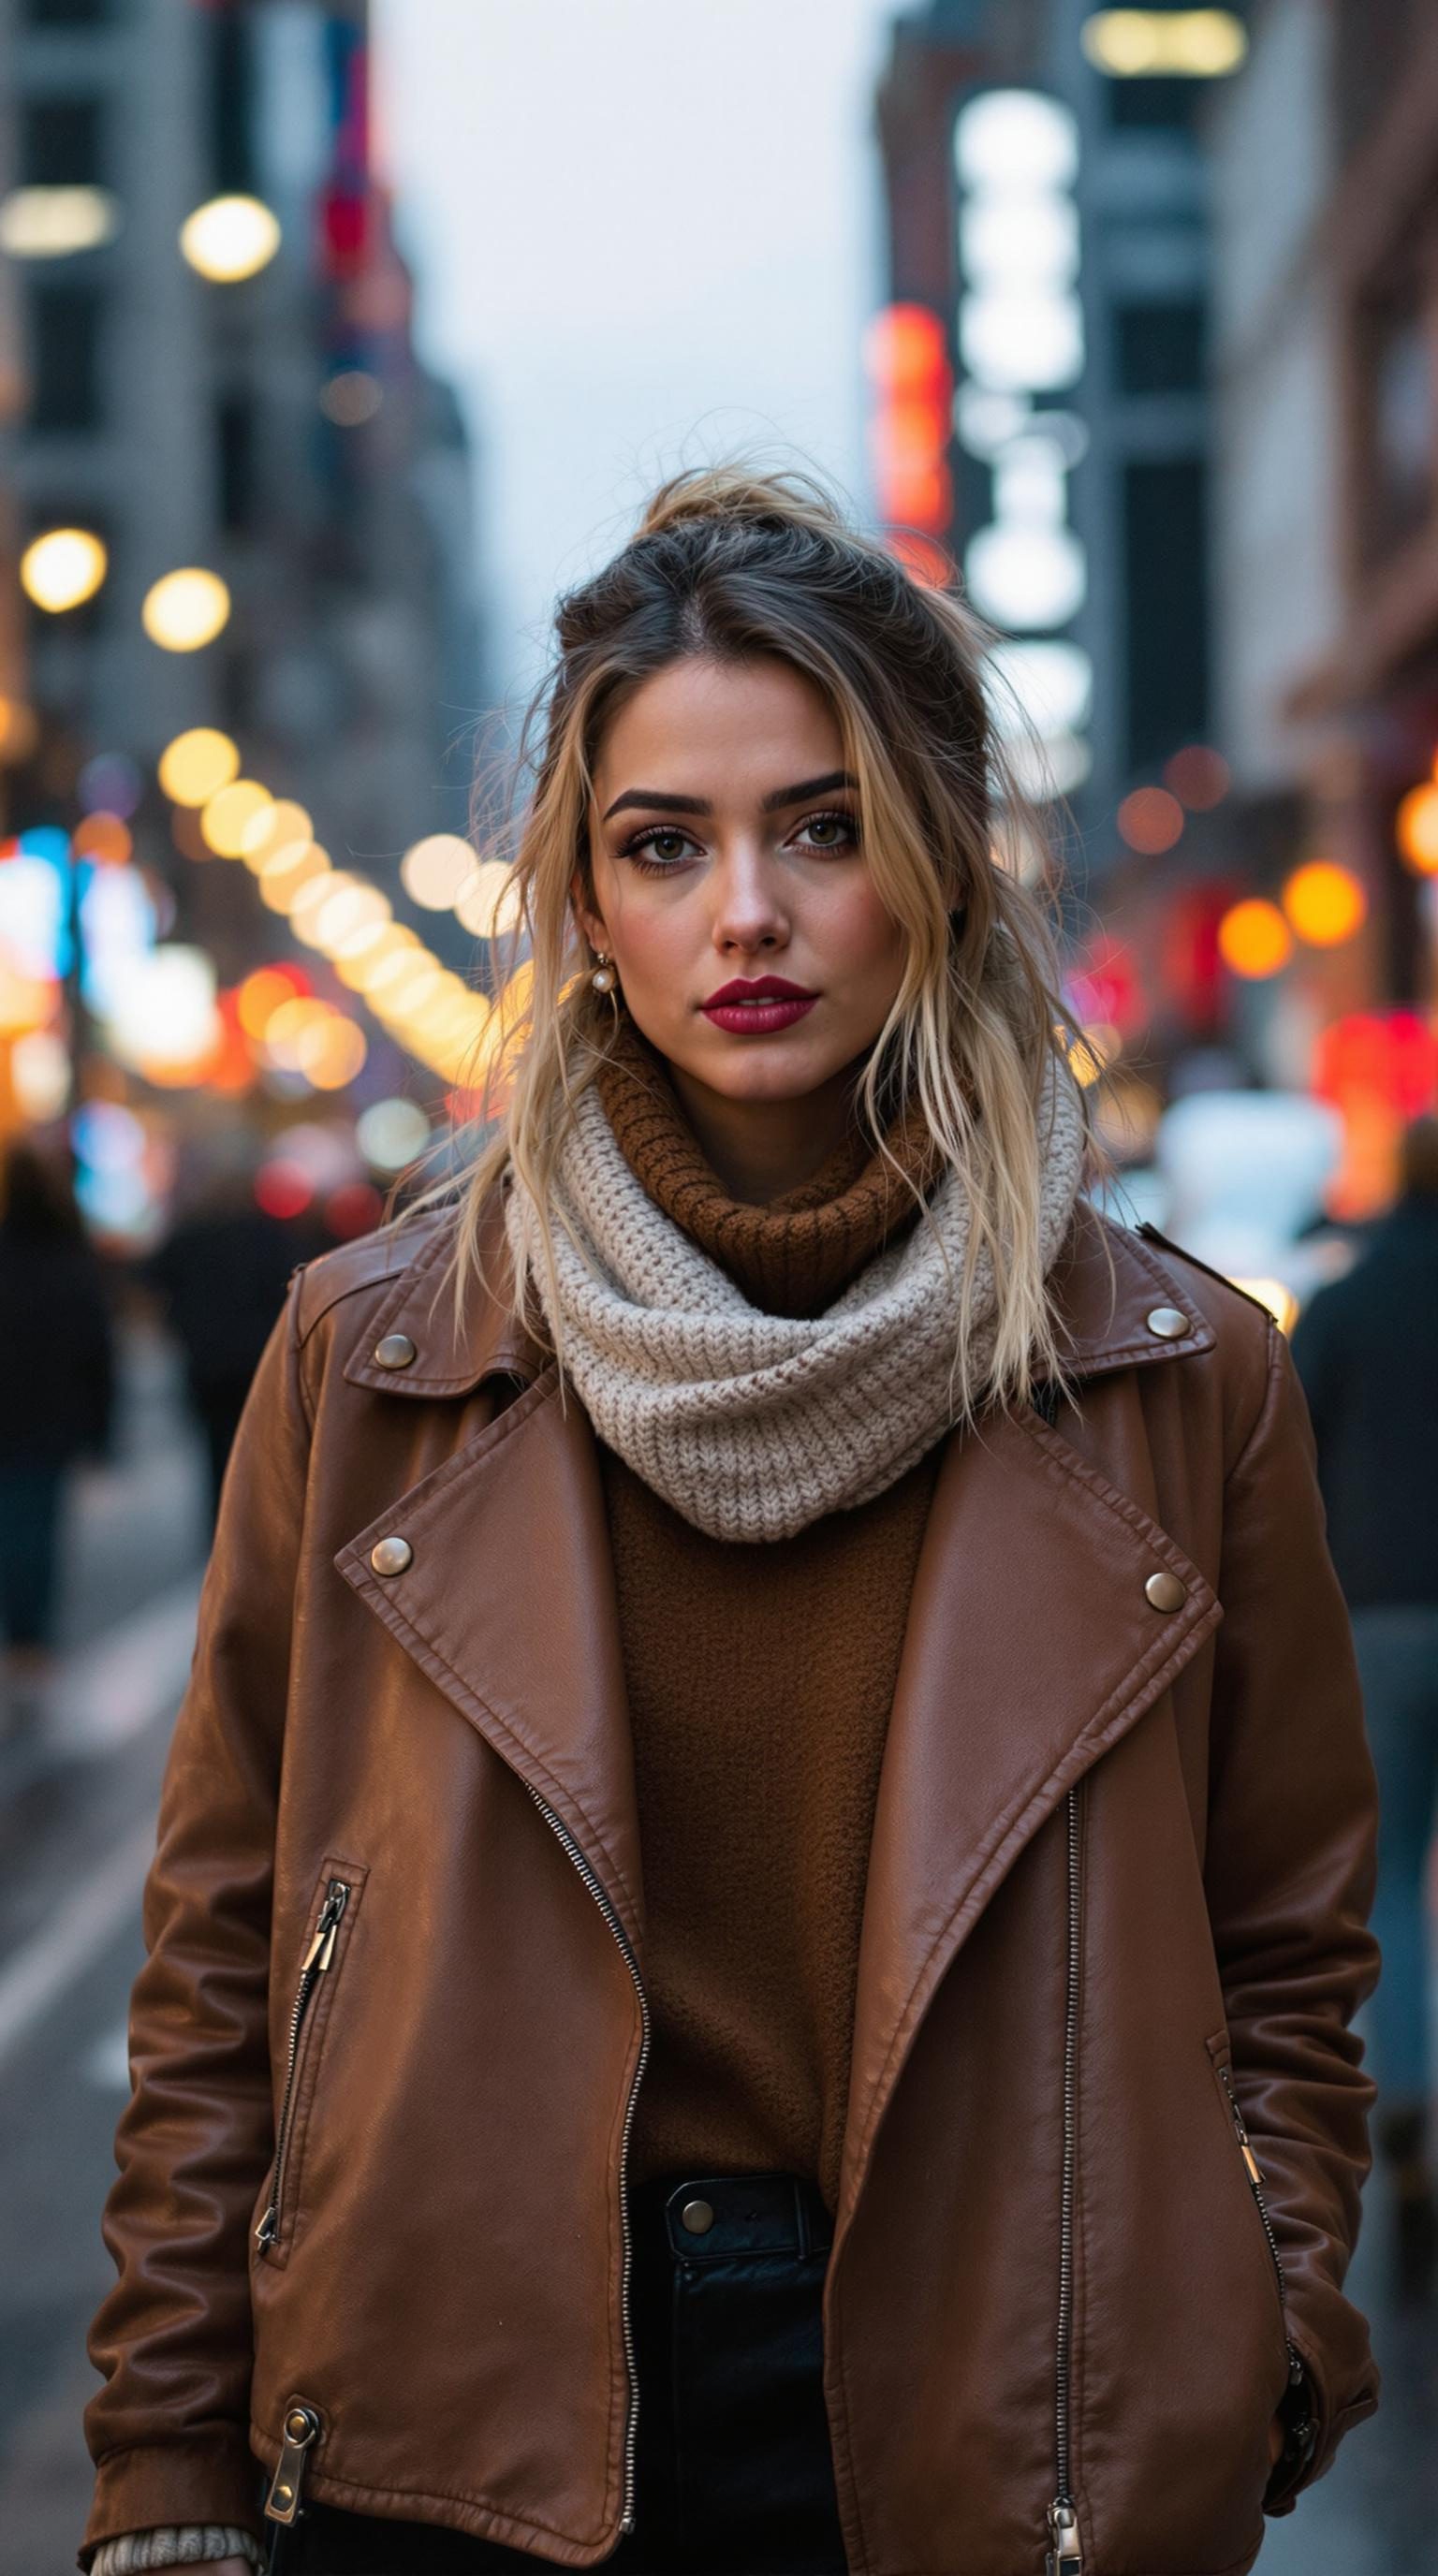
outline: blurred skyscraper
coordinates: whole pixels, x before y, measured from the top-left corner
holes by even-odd
[[[1208,423],[1204,368],[1209,259],[1206,185],[1193,125],[1205,81],[1186,72],[1115,78],[1094,38],[1095,11],[1078,0],[936,0],[899,20],[878,109],[889,205],[892,297],[932,315],[953,377],[952,429],[927,492],[904,466],[911,449],[904,412],[885,405],[883,342],[877,346],[880,492],[895,520],[918,520],[958,556],[974,606],[1018,640],[1011,665],[1047,739],[1050,775],[1072,802],[1098,876],[1121,850],[1112,822],[1121,798],[1206,734],[1210,709],[1206,535]]]
[[[472,725],[487,697],[473,599],[472,464],[456,401],[415,355],[409,276],[392,235],[389,200],[372,146],[364,0],[0,0],[0,90],[9,103],[0,245],[11,258],[23,395],[6,434],[3,480],[15,496],[20,544],[64,527],[101,540],[109,563],[91,599],[58,615],[26,605],[29,692],[43,727],[33,763],[17,780],[12,822],[73,821],[75,763],[112,753],[136,763],[146,786],[140,821],[169,832],[152,765],[169,738],[198,723],[222,727],[275,792],[300,799],[332,849],[390,885],[402,850],[427,832],[464,828]],[[276,934],[241,872],[175,861],[181,930],[202,938],[226,980],[244,971]],[[229,619],[202,651],[167,649],[153,639],[162,577],[196,569],[227,585]],[[173,620],[193,607],[183,590],[167,606]]]
[[[1354,1209],[1387,1197],[1397,1128],[1438,1092],[1438,1028],[1432,1011],[1438,934],[1438,584],[1438,406],[1434,354],[1438,296],[1438,14],[1418,1],[1264,1],[1250,13],[1251,54],[1241,79],[1214,102],[1209,138],[1216,221],[1217,631],[1222,733],[1232,752],[1247,873],[1264,896],[1280,898],[1295,869],[1335,869],[1357,886],[1365,917],[1350,936],[1309,942],[1297,968],[1253,993],[1268,1063],[1291,1078],[1317,1047],[1321,1081],[1345,1112]]]

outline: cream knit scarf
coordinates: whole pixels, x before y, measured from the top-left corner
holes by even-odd
[[[930,1197],[929,1216],[871,1259],[825,1312],[812,1320],[757,1312],[731,1278],[648,1195],[619,1146],[598,1092],[583,1090],[553,1176],[551,1215],[567,1371],[600,1437],[684,1518],[716,1538],[753,1542],[787,1538],[827,1513],[870,1501],[905,1473],[953,1423],[951,1380],[958,1330],[957,1295],[971,1223],[967,1193],[947,1169]],[[1060,1057],[1050,1053],[1039,1125],[1043,1148],[1039,1238],[1046,1275],[1067,1232],[1081,1177],[1086,1126],[1078,1086]],[[980,1253],[974,1282],[968,1353],[971,1381],[981,1387],[994,1345],[996,1296],[991,1262]],[[533,1202],[511,1169],[505,1223],[516,1263],[538,1240]]]

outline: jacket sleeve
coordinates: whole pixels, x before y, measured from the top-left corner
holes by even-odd
[[[294,1283],[257,1370],[226,1474],[212,1553],[202,1590],[194,1658],[168,1752],[158,1812],[156,1850],[143,1890],[144,1963],[133,1986],[130,2011],[131,2098],[116,2128],[114,2180],[100,2225],[118,2274],[90,2325],[88,2352],[104,2379],[85,2410],[85,2437],[98,2474],[77,2564],[86,2570],[101,2540],[151,2527],[228,2523],[258,2533],[261,2472],[247,2444],[252,2353],[247,2224],[273,2149],[273,2106],[267,2024],[270,1912],[277,1793],[309,1440],[299,1373]]]
[[[1291,2340],[1303,2362],[1312,2435],[1301,2453],[1279,2462],[1264,2500],[1269,2512],[1282,2512],[1330,2466],[1342,2434],[1376,2409],[1380,2381],[1365,2321],[1341,2290],[1359,2227],[1360,2190],[1371,2165],[1367,2120],[1377,2087],[1361,2066],[1362,2042],[1348,2025],[1377,1982],[1379,1947],[1367,1926],[1376,1878],[1377,1795],[1346,1608],[1328,1551],[1308,1409],[1285,1337],[1269,1324],[1267,1383],[1259,1413],[1227,1481],[1219,1594],[1226,1614],[1217,1636],[1206,1885],[1232,2048],[1233,2080],[1280,2250]]]

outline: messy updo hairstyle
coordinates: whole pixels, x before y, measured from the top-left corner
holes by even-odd
[[[1040,817],[1019,792],[986,699],[982,655],[994,639],[952,589],[918,581],[880,540],[857,528],[814,476],[729,463],[679,471],[654,492],[629,543],[556,604],[553,659],[522,720],[517,771],[534,784],[509,840],[518,905],[514,971],[481,1046],[498,1086],[492,1124],[466,1183],[447,1275],[460,1302],[482,1266],[480,1209],[510,1163],[528,1186],[542,1222],[535,1260],[554,1316],[550,1177],[573,1105],[612,1042],[615,1004],[590,984],[594,955],[575,919],[575,875],[593,900],[589,828],[599,747],[609,724],[638,688],[681,658],[777,656],[817,685],[833,708],[857,785],[861,848],[882,899],[906,935],[903,981],[861,1076],[854,1107],[877,1149],[896,1103],[916,1096],[944,1160],[962,1179],[974,1211],[961,1302],[956,1392],[962,1416],[974,1409],[962,1367],[973,1261],[988,1246],[1000,1299],[988,1395],[1022,1402],[1040,1379],[1064,1380],[1040,1259],[1039,1211],[1045,1058],[1075,1041],[1061,998],[1050,864]],[[515,1311],[525,1309],[527,1279],[513,1282]]]

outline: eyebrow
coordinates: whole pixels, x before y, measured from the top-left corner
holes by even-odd
[[[605,822],[621,810],[633,807],[706,816],[713,812],[712,805],[706,800],[632,787],[617,797],[602,817]],[[761,810],[766,813],[774,812],[818,794],[832,792],[844,788],[857,789],[858,780],[846,770],[841,770],[773,791],[762,799]]]

